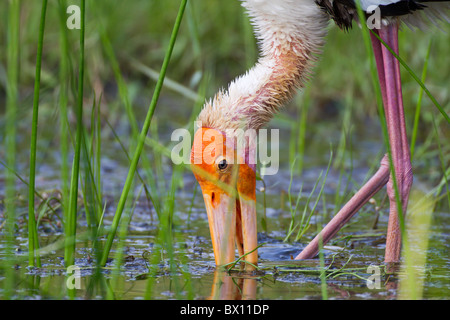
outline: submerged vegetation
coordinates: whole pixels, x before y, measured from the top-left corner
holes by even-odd
[[[368,34],[356,27],[346,33],[331,25],[324,52],[308,87],[296,96],[269,125],[280,130],[280,172],[275,176],[260,175],[257,186],[261,264],[253,275],[239,273],[239,259],[228,273],[216,272],[201,193],[187,166],[170,161],[172,130],[184,127],[193,133],[193,123],[205,99],[256,62],[258,51],[250,24],[238,1],[217,2],[176,0],[111,2],[107,1],[46,1],[14,0],[0,2],[0,234],[0,295],[1,299],[41,298],[152,299],[177,298],[335,298],[397,298],[449,298],[448,269],[450,192],[450,126],[443,114],[450,114],[450,53],[449,24],[441,26],[446,32],[413,31],[406,28],[400,34],[400,56],[407,65],[402,71],[405,112],[410,135],[415,182],[405,224],[405,245],[401,270],[395,274],[386,273],[382,260],[388,205],[384,191],[378,193],[320,254],[318,261],[293,262],[289,259],[314,236],[376,169],[386,149],[377,93],[372,81],[373,64],[364,42]],[[253,288],[254,295],[220,292],[220,281]],[[70,29],[68,23],[75,11],[67,10],[71,4],[80,9],[80,28]],[[366,282],[373,274],[370,270],[379,270],[382,282]],[[380,285],[386,291],[370,291],[370,285]],[[340,287],[351,288],[344,294]],[[435,280],[439,285],[426,286]]]

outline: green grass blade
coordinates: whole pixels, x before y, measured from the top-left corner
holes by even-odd
[[[43,0],[42,5],[40,22],[38,44],[36,62],[36,68],[34,88],[33,108],[32,129],[31,136],[30,159],[29,191],[29,209],[28,220],[29,242],[29,265],[34,266],[36,260],[36,264],[39,268],[41,264],[39,256],[34,257],[35,252],[38,248],[37,237],[34,202],[35,198],[35,184],[36,162],[36,153],[37,133],[39,106],[40,84],[42,55],[44,34],[47,4],[47,0]]]
[[[59,106],[60,141],[61,161],[61,188],[63,207],[64,216],[68,216],[69,200],[69,161],[69,138],[68,133],[70,129],[68,125],[68,93],[70,77],[69,76],[70,72],[69,49],[68,38],[66,24],[66,11],[67,5],[65,1],[59,0],[59,7],[60,29],[60,62],[61,60],[59,79],[60,79]]]
[[[67,243],[65,250],[65,260],[66,266],[73,265],[75,260],[74,256],[75,250],[76,221],[77,211],[78,189],[78,184],[80,164],[80,159],[82,140],[83,128],[82,124],[83,114],[83,95],[84,89],[83,85],[84,77],[84,65],[85,55],[84,51],[85,23],[85,0],[82,0],[80,8],[81,18],[80,41],[79,69],[78,80],[77,114],[77,125],[75,145],[75,151],[72,168],[70,188],[69,211],[66,223],[66,238],[70,239],[70,243]],[[70,290],[71,295],[73,290]]]

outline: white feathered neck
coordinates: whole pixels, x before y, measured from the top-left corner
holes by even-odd
[[[292,95],[297,87],[302,87],[304,82],[311,73],[313,64],[322,48],[327,29],[328,18],[315,3],[314,0],[244,0],[243,5],[247,10],[254,28],[255,34],[259,42],[261,55],[256,65],[245,74],[231,82],[227,90],[218,92],[212,100],[206,103],[198,118],[202,126],[217,129],[222,131],[241,129],[258,129],[268,122],[279,109]]]

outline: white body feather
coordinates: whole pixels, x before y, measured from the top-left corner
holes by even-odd
[[[313,0],[241,0],[251,19],[260,48],[261,56],[255,66],[246,73],[230,83],[228,89],[217,93],[213,100],[206,103],[198,119],[203,127],[207,127],[229,132],[238,129],[258,129],[268,122],[279,109],[292,95],[297,87],[301,87],[312,70],[313,65],[324,43],[329,17]],[[419,10],[410,15],[402,16],[401,20],[411,27],[422,27],[425,20],[431,20],[434,24],[438,20],[448,20],[447,11],[441,9],[449,7],[449,3],[442,2],[428,3],[426,10]],[[386,5],[399,0],[362,0],[362,8],[366,9],[371,5]],[[389,23],[390,19],[383,22]]]

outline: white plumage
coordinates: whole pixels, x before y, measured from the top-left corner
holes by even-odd
[[[245,74],[232,81],[226,91],[220,91],[213,100],[206,103],[198,119],[204,126],[221,130],[232,129],[258,129],[269,121],[273,115],[286,100],[293,94],[294,90],[302,84],[302,80],[310,73],[313,64],[324,43],[324,38],[326,34],[328,17],[312,0],[280,0],[276,1],[258,0],[243,1],[243,5],[247,10],[259,41],[261,56],[255,66]]]

